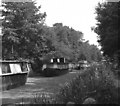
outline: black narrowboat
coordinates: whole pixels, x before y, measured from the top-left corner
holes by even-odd
[[[55,76],[64,74],[68,72],[69,72],[69,64],[67,63],[65,58],[51,58],[49,62],[45,64],[43,64],[42,70],[42,74],[45,76]]]
[[[28,73],[30,70],[29,71],[29,66],[28,62],[24,61],[13,61],[1,60],[0,63],[0,77],[1,81],[0,88],[2,90],[6,90],[18,87],[19,86],[25,85],[26,81],[27,81],[27,77]]]

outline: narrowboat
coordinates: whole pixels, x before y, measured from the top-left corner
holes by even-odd
[[[69,72],[69,64],[67,63],[65,58],[51,58],[49,62],[45,64],[43,64],[42,70],[42,74],[45,76],[55,76],[64,74],[68,72]]]
[[[29,63],[26,61],[13,61],[1,60],[0,63],[0,77],[2,85],[1,83],[0,85],[0,89],[3,90],[7,90],[18,87],[24,85],[25,85],[26,81],[27,81],[27,77],[29,70]]]

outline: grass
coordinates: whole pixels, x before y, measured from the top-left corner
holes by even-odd
[[[64,86],[65,83],[68,82],[77,76],[79,72],[75,72],[77,73],[68,73],[61,76],[53,77],[43,77],[39,76],[33,77],[28,77],[28,79],[26,85],[13,89],[5,91],[2,92],[2,98],[3,96],[2,102],[3,104],[10,103],[16,103],[16,102],[18,103],[22,101],[21,98],[25,99],[24,100],[24,102],[28,102],[28,100],[32,100],[31,99],[36,97],[36,94],[40,94],[41,95],[42,93],[46,93],[53,94],[58,93],[59,89]]]

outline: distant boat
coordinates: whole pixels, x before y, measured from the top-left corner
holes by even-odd
[[[65,60],[65,58],[51,58],[49,62],[45,64],[43,64],[42,70],[42,74],[46,76],[55,76],[63,74],[69,72],[69,65]]]
[[[28,62],[24,61],[13,61],[1,60],[0,63],[0,77],[2,85],[1,83],[0,85],[0,89],[5,90],[6,90],[18,87],[19,86],[25,85],[25,84],[27,80],[27,76],[29,71],[29,67]]]

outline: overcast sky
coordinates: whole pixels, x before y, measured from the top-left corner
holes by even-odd
[[[97,5],[99,1],[101,2],[105,1],[103,0],[36,0],[37,4],[40,5],[41,5],[41,12],[46,12],[47,14],[46,20],[45,22],[48,26],[52,26],[55,23],[63,23],[63,25],[65,25],[73,28],[73,29],[81,31],[84,35],[84,39],[87,40],[89,40],[90,44],[93,44],[98,45],[97,40],[97,34],[95,34],[92,30],[91,32],[91,28],[93,25],[94,27],[96,22],[95,18],[96,16],[95,12],[95,8]]]

